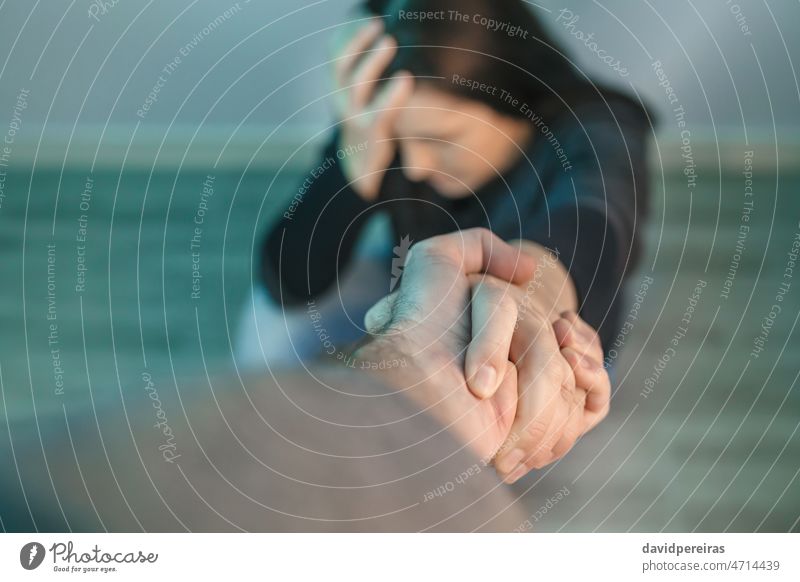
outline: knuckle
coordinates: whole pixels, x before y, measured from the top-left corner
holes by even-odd
[[[578,367],[579,361],[579,357],[576,351],[570,347],[562,347],[561,354],[564,359],[570,367],[572,369]]]
[[[495,234],[488,228],[484,227],[476,227],[471,229],[475,234],[476,237],[487,247],[491,247],[492,243],[498,242],[499,240]]]
[[[573,400],[571,414],[573,416],[578,416],[582,415],[584,409],[586,404],[587,392],[583,390],[576,389],[573,393]]]
[[[604,408],[610,407],[610,390],[605,386],[600,386],[594,385],[586,392],[587,398],[590,392],[593,400],[593,401],[598,403]]]
[[[568,445],[566,450],[570,450],[578,440],[582,433],[582,424],[580,421],[583,414],[582,408],[576,410],[573,419],[563,431],[562,440]]]
[[[575,382],[574,380],[575,376],[572,365],[570,363],[562,354],[561,357],[557,358],[557,365],[558,375],[561,379],[562,387],[569,388],[574,388]]]
[[[551,452],[543,454],[538,454],[532,457],[525,462],[525,465],[528,470],[538,470],[542,469],[548,465],[552,460],[553,456]]]
[[[565,373],[561,365],[564,361],[562,356],[560,354],[550,357],[545,367],[539,372],[541,380],[553,386],[560,386],[565,375]],[[536,346],[534,345],[532,349],[535,350]]]
[[[534,449],[544,441],[550,424],[541,419],[537,418],[532,420],[525,425],[522,432],[525,438],[529,441],[530,447]]]
[[[571,441],[565,438],[561,441],[554,447],[552,451],[552,455],[554,459],[558,459],[566,455],[571,449],[575,441]]]
[[[426,257],[435,252],[436,244],[436,236],[419,242],[413,245],[413,256],[418,257]]]
[[[451,258],[451,251],[449,241],[445,236],[437,236],[421,241],[413,246],[412,258],[437,261]]]
[[[553,324],[553,329],[556,336],[562,343],[566,341],[569,325],[564,319],[557,319]]]
[[[568,333],[569,337],[569,344],[577,351],[581,351],[586,349],[587,343],[585,339],[577,329],[573,326],[571,326]]]

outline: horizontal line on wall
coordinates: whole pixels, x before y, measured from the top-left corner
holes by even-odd
[[[312,164],[329,131],[319,127],[300,127],[278,129],[252,126],[244,128],[209,126],[197,130],[192,127],[141,126],[134,132],[135,126],[120,125],[107,127],[82,126],[73,132],[71,127],[48,126],[43,134],[41,127],[23,127],[9,147],[9,168],[27,171],[35,164],[38,170],[89,168],[94,166],[95,170],[115,170],[124,166],[129,170],[181,167],[193,171],[211,171],[215,169],[236,169],[275,170],[282,167],[289,172],[302,172]],[[715,170],[721,166],[725,172],[742,172],[746,150],[754,150],[753,167],[755,171],[775,171],[778,162],[782,171],[800,171],[800,131],[792,132],[795,138],[777,143],[772,135],[751,131],[746,145],[741,129],[714,132],[709,129],[693,130],[690,141],[690,158],[686,155],[685,145],[677,136],[660,135],[649,149],[651,166],[655,171],[662,167],[667,172],[681,171],[692,162],[699,168]]]

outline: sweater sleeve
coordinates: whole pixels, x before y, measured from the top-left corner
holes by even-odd
[[[527,238],[555,251],[568,270],[576,287],[581,317],[598,330],[604,349],[608,349],[619,325],[622,285],[625,276],[637,263],[641,254],[640,233],[647,206],[646,153],[646,127],[638,113],[622,111],[616,118],[607,113],[580,115],[558,134],[571,168],[565,171],[559,168],[557,177],[552,180],[545,192],[546,210],[526,228]]]
[[[332,286],[349,261],[359,234],[370,213],[370,203],[361,198],[349,184],[344,174],[337,156],[339,136],[337,131],[328,143],[319,162],[309,172],[291,200],[267,235],[262,251],[261,266],[262,279],[273,300],[284,306],[298,305],[322,294]]]

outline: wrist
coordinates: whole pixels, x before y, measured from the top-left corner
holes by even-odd
[[[380,375],[382,383],[395,390],[403,390],[419,382],[424,375],[419,365],[419,358],[414,357],[416,350],[406,337],[401,334],[394,336],[371,336],[361,345],[353,351],[351,367],[366,372]]]
[[[353,352],[354,367],[376,376],[382,384],[393,390],[401,392],[423,409],[430,407],[433,401],[438,400],[441,396],[436,396],[442,387],[454,387],[464,380],[453,373],[454,368],[452,358],[432,347],[422,350],[412,337],[404,333],[399,333],[373,336]],[[460,370],[464,362],[459,362],[455,367]]]
[[[477,438],[472,420],[464,412],[464,397],[469,394],[462,372],[463,361],[453,362],[453,357],[440,351],[434,347],[420,349],[414,339],[401,333],[394,336],[375,336],[353,353],[356,366],[366,370],[383,386],[402,395],[418,410],[433,417],[460,442],[471,447],[479,458],[490,458],[496,449],[486,447],[483,439]],[[475,406],[471,396],[467,396],[470,405]],[[390,363],[400,361],[399,367]]]
[[[391,344],[381,338],[369,337],[352,352],[350,367],[367,372],[380,374],[382,382],[395,389],[400,389],[412,383],[415,370],[413,363],[412,355],[410,350],[402,348],[400,343]]]

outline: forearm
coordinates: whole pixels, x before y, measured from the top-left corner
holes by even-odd
[[[337,276],[349,261],[359,234],[369,214],[369,205],[353,189],[343,175],[335,135],[326,148],[322,157],[300,185],[282,213],[280,220],[273,226],[266,239],[262,259],[262,278],[274,299],[283,304],[298,304],[324,293],[335,281]]]
[[[227,531],[241,528],[250,531],[386,531],[510,529],[520,520],[502,512],[510,503],[489,470],[475,476],[456,493],[428,500],[425,496],[478,462],[472,453],[402,393],[385,387],[385,379],[402,374],[398,369],[368,373],[359,367],[319,367],[303,372],[277,374],[272,377],[214,378],[212,397],[204,381],[180,381],[179,394],[166,375],[153,379],[155,391],[130,394],[124,412],[117,403],[98,403],[95,412],[69,411],[67,432],[63,416],[39,417],[43,445],[31,421],[10,426],[23,489],[39,524],[48,524],[55,531],[139,531]],[[1,506],[25,506],[15,472],[9,471],[0,480]],[[0,458],[11,463],[11,452],[6,441],[0,441]],[[6,523],[7,528],[25,529],[32,526]],[[41,450],[46,451],[48,466],[42,463]]]
[[[470,395],[463,376],[454,372],[452,357],[440,354],[436,349],[408,342],[401,334],[390,332],[387,336],[372,338],[353,353],[355,365],[371,372],[375,382],[379,382],[390,390],[408,400],[411,405],[433,417],[455,437],[464,448],[471,448],[481,458],[491,457],[491,452],[483,449],[480,440],[476,441],[475,429],[461,411],[464,398]],[[463,367],[463,362],[458,362],[458,368]]]

